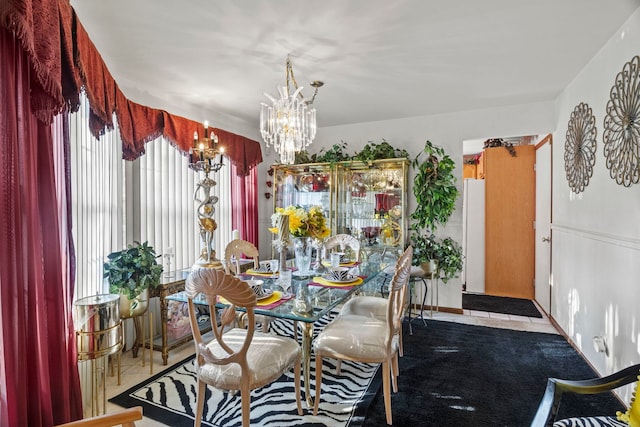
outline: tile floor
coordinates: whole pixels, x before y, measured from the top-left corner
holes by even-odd
[[[463,315],[441,312],[433,312],[433,320],[449,321],[475,325],[503,328],[535,332],[558,333],[546,316],[541,319],[493,313],[465,310]],[[132,358],[131,352],[127,351],[121,357],[121,384],[117,385],[117,375],[107,376],[106,394],[108,399],[149,378],[149,357],[146,353],[146,366],[142,367],[141,353],[137,359]],[[169,353],[169,366],[162,365],[161,352],[153,352],[154,362],[153,371],[155,375],[174,363],[182,360],[194,352],[193,344],[189,342]],[[166,425],[148,418],[143,420],[136,423],[138,427],[159,426]],[[107,402],[106,409],[107,413],[115,412],[123,408]],[[429,311],[424,311],[424,319],[431,319]],[[89,408],[86,416],[90,416],[91,409]],[[414,318],[413,322],[420,321]]]

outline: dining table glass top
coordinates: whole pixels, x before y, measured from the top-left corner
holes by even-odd
[[[347,283],[330,283],[325,280],[324,270],[310,271],[310,275],[300,276],[293,272],[290,289],[285,290],[280,286],[278,274],[251,274],[246,272],[237,276],[243,280],[261,280],[263,289],[276,293],[281,296],[280,300],[262,306],[258,304],[254,309],[255,314],[261,314],[273,317],[303,322],[314,323],[346,300],[355,293],[366,295],[380,295],[380,281],[376,280],[380,273],[389,265],[381,262],[364,262],[359,264],[354,272],[362,280],[353,280],[353,284]],[[186,292],[178,292],[167,297],[168,300],[187,302]],[[300,298],[304,298],[310,306],[309,312],[300,312]],[[208,305],[204,297],[198,295],[194,300],[194,304]],[[222,308],[227,305],[224,301],[219,301],[215,306]]]

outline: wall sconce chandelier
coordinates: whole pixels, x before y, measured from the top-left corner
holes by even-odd
[[[199,259],[195,263],[193,268],[207,268],[222,269],[224,265],[217,259],[213,244],[213,234],[217,227],[217,223],[213,217],[215,212],[215,205],[218,201],[218,197],[211,194],[211,189],[218,183],[209,176],[211,172],[217,172],[222,168],[224,147],[219,145],[217,136],[213,132],[209,132],[208,122],[204,121],[204,138],[199,138],[198,131],[194,132],[193,145],[189,152],[189,167],[198,172],[204,172],[204,178],[197,184],[193,198],[197,205],[197,212],[200,234],[203,245]]]
[[[320,81],[314,81],[309,84],[315,89],[313,96],[309,99],[304,99],[302,92],[303,87],[299,87],[294,76],[291,60],[287,55],[286,66],[286,86],[277,88],[281,98],[277,99],[266,93],[264,94],[271,101],[272,105],[261,103],[260,121],[260,129],[262,137],[268,146],[273,145],[274,149],[280,156],[281,163],[286,164],[294,163],[296,153],[306,148],[314,140],[316,133],[316,109],[310,107],[316,97],[318,90],[324,83]]]

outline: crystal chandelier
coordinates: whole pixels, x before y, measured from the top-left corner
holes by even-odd
[[[294,164],[295,153],[305,149],[314,140],[316,133],[316,109],[310,107],[316,97],[318,90],[324,83],[320,81],[314,81],[309,84],[316,89],[311,99],[305,100],[301,92],[303,88],[298,86],[293,73],[291,60],[287,56],[286,67],[286,86],[277,88],[281,98],[277,99],[266,93],[264,95],[268,97],[273,105],[261,104],[260,123],[261,134],[267,146],[273,146],[275,150],[280,156],[281,164]]]

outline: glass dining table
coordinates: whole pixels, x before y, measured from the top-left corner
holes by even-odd
[[[285,291],[280,287],[277,275],[259,274],[250,274],[251,270],[239,276],[242,280],[256,279],[263,280],[263,288],[281,292],[283,297],[279,304],[271,304],[262,308],[259,304],[254,310],[255,315],[263,315],[297,322],[302,328],[302,368],[304,381],[305,399],[309,408],[312,404],[310,389],[310,364],[314,326],[317,322],[334,309],[355,294],[372,295],[381,295],[379,275],[389,265],[378,262],[364,262],[357,265],[359,277],[363,280],[359,284],[350,286],[346,283],[333,284],[316,278],[323,276],[320,271],[311,271],[309,276],[292,275],[292,284],[289,293]],[[167,297],[168,300],[187,302],[185,292],[178,292]],[[195,297],[194,304],[207,305],[206,299]],[[224,304],[218,303],[215,308],[225,308]],[[301,313],[300,308],[306,306],[308,311]]]

